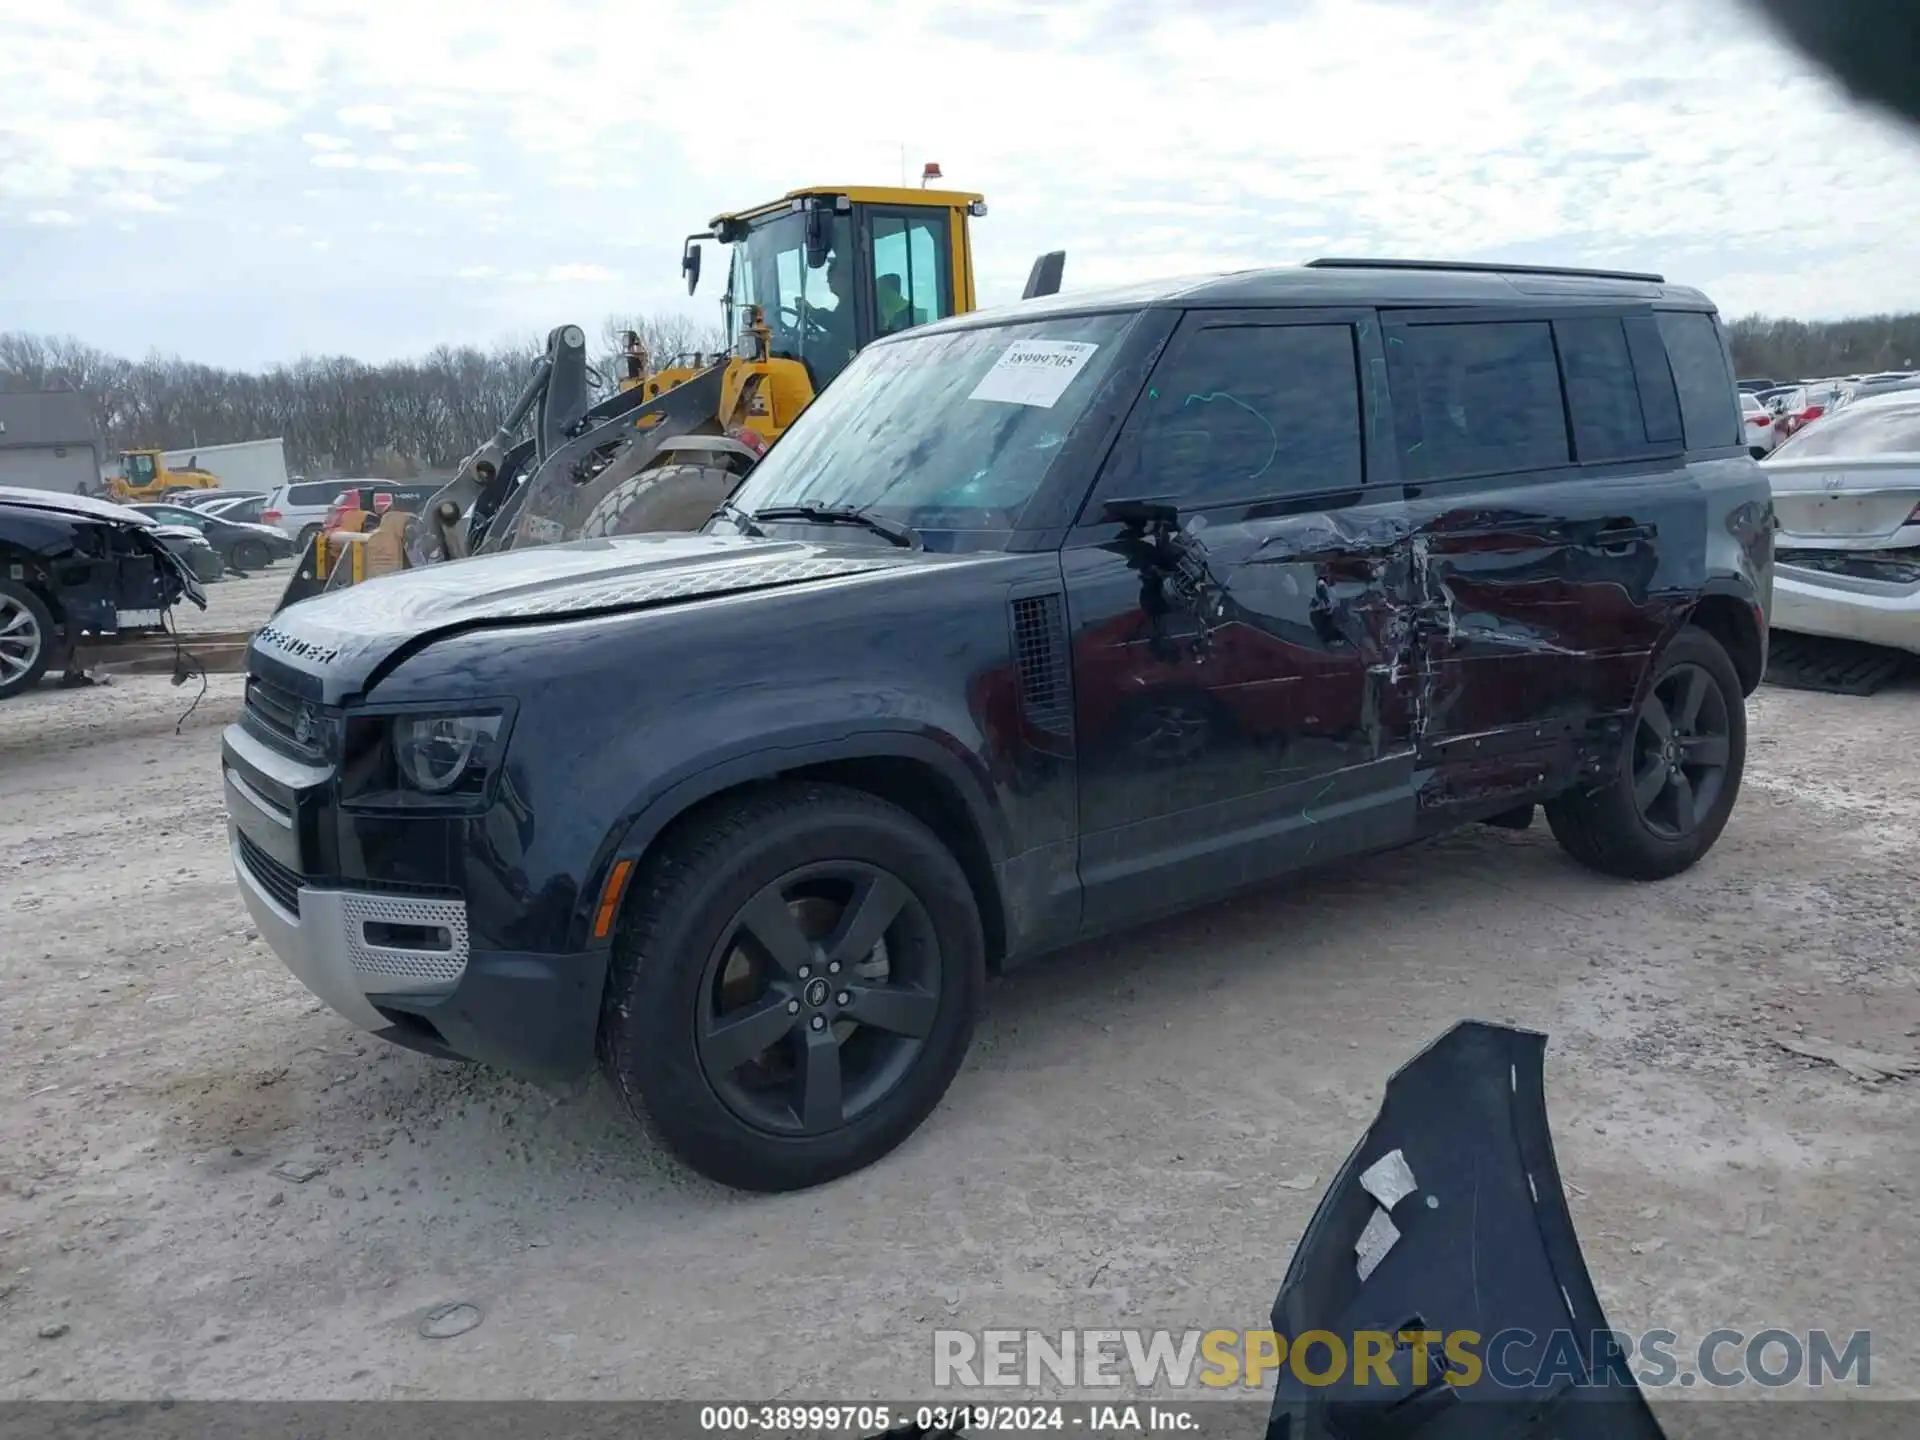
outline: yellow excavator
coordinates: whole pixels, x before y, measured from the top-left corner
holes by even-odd
[[[197,466],[197,455],[178,471],[167,468],[164,453],[156,448],[120,452],[120,473],[109,478],[107,487],[110,498],[122,502],[157,500],[177,490],[218,488],[220,482],[215,475]]]
[[[398,568],[582,537],[699,528],[816,395],[873,339],[976,308],[970,223],[988,212],[979,194],[928,188],[941,172],[929,164],[919,187],[807,187],[750,209],[720,215],[684,242],[681,266],[690,294],[697,292],[709,243],[729,254],[723,305],[728,349],[717,354],[654,357],[628,332],[615,392],[596,402],[585,331],[571,324],[553,330],[525,388],[497,431],[414,516],[391,510],[368,536],[316,536],[279,606]],[[1058,291],[1065,254],[1053,251],[1034,262],[1024,299]]]

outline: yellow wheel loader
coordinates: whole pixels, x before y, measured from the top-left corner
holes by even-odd
[[[682,270],[691,295],[699,286],[708,241],[730,251],[723,305],[729,349],[716,355],[649,357],[629,333],[616,391],[598,402],[581,327],[555,328],[524,390],[496,432],[414,518],[389,517],[371,536],[317,536],[288,586],[280,606],[392,569],[583,537],[698,528],[731,495],[760,456],[866,344],[881,336],[976,308],[970,221],[987,213],[981,195],[924,188],[940,171],[929,165],[922,187],[809,187],[749,210],[721,215],[683,244]],[[1065,255],[1054,251],[1036,261],[1024,293],[1029,297],[1057,292]]]
[[[162,450],[146,449],[120,452],[120,473],[108,479],[107,489],[111,499],[121,502],[158,500],[177,490],[218,488],[220,482],[215,475],[197,466],[197,456],[190,459],[187,465],[178,470],[168,470]]]

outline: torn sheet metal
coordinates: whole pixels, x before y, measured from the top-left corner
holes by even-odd
[[[1417,1188],[1417,1183],[1401,1149],[1395,1148],[1376,1162],[1360,1175],[1360,1185],[1386,1210],[1391,1211],[1398,1202]]]
[[[1400,1237],[1400,1233],[1385,1210],[1376,1208],[1355,1246],[1358,1279],[1364,1283],[1391,1250]]]

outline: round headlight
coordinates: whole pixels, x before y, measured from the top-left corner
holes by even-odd
[[[428,794],[442,794],[456,786],[466,771],[482,735],[471,719],[463,717],[430,717],[418,719],[401,719],[396,724],[395,757],[407,783]]]

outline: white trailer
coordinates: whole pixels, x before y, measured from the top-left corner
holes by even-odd
[[[164,452],[164,464],[170,471],[196,466],[217,476],[221,489],[271,491],[289,481],[282,437],[275,438],[173,449]],[[102,471],[103,482],[120,469],[116,456]]]

